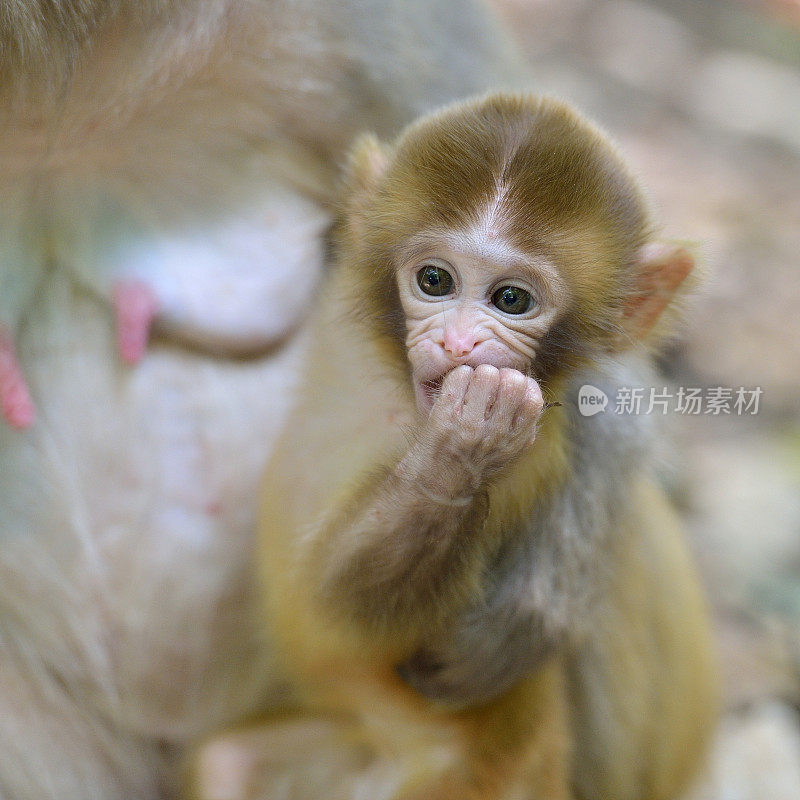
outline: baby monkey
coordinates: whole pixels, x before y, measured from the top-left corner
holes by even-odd
[[[636,182],[606,136],[569,106],[548,97],[497,94],[447,108],[412,125],[389,147],[368,136],[357,143],[351,156],[335,240],[335,268],[323,295],[305,387],[267,473],[262,520],[262,562],[270,629],[303,712],[341,722],[341,743],[361,742],[363,761],[331,758],[321,798],[579,798],[656,800],[678,796],[702,755],[713,716],[713,678],[702,597],[677,524],[649,474],[637,421],[582,419],[575,412],[575,386],[588,379],[600,386],[663,328],[693,262],[685,250],[654,247],[647,212]],[[294,786],[313,786],[309,777],[298,764]],[[295,796],[318,796],[308,787]]]

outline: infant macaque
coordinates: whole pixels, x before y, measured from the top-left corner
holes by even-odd
[[[305,386],[266,475],[261,523],[262,559],[269,623],[303,709],[356,721],[373,765],[357,779],[364,796],[403,798],[665,798],[677,796],[702,754],[712,715],[712,676],[702,600],[676,522],[645,468],[627,471],[624,438],[599,448],[570,413],[573,382],[648,340],[693,266],[685,251],[648,247],[651,229],[642,195],[617,151],[600,131],[565,103],[534,96],[498,94],[447,108],[410,126],[391,147],[366,136],[353,150],[336,237],[336,267],[323,294]],[[472,702],[420,677],[421,656],[467,631],[476,647],[460,656],[504,677]],[[494,647],[515,629],[514,650]]]

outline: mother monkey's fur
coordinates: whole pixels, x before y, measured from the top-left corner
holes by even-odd
[[[0,0],[0,481],[0,795],[6,800],[124,800],[173,796],[185,752],[197,739],[259,710],[283,708],[286,698],[271,646],[257,626],[252,573],[258,481],[291,398],[308,339],[303,327],[324,262],[324,232],[330,223],[334,184],[347,146],[364,128],[390,135],[430,106],[510,80],[523,70],[484,7],[474,0],[341,0]],[[302,745],[284,740],[282,756],[303,766],[314,761]],[[114,319],[118,304],[124,356],[134,367],[116,358]],[[150,315],[158,339],[143,351]],[[114,291],[120,279],[140,293]]]

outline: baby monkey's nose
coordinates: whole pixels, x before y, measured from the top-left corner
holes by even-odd
[[[450,355],[456,358],[460,358],[467,355],[472,352],[478,342],[478,337],[474,328],[466,329],[448,328],[444,330],[443,341],[443,347]]]

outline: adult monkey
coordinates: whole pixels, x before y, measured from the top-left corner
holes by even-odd
[[[305,343],[300,323],[324,259],[322,234],[328,223],[327,203],[340,153],[356,132],[368,128],[389,133],[425,108],[522,74],[514,54],[481,5],[471,0],[442,3],[363,0],[331,4],[309,0],[147,2],[0,1],[0,393],[0,753],[0,796],[4,798],[156,798],[170,795],[184,748],[199,737],[258,708],[279,708],[283,700],[267,643],[260,641],[251,617],[250,555],[258,477],[287,406]],[[143,359],[151,322],[161,337]],[[120,354],[134,369],[115,358],[114,317]]]

